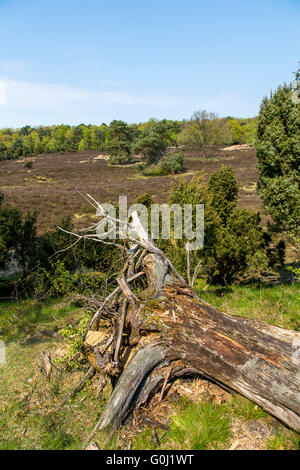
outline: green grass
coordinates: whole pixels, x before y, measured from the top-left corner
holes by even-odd
[[[47,338],[29,345],[11,341],[7,347],[7,364],[0,366],[1,379],[0,384],[0,450],[19,449],[53,449],[57,450],[70,449],[80,449],[102,413],[108,396],[109,389],[105,391],[104,399],[100,402],[95,399],[97,380],[84,388],[71,399],[66,406],[55,411],[56,407],[66,395],[82,377],[85,372],[77,370],[66,372],[53,371],[53,375],[50,382],[46,380],[40,369],[40,355],[42,350],[50,353],[57,352],[57,348],[61,347],[62,343],[56,339]]]
[[[300,435],[290,430],[267,413],[259,406],[236,393],[232,393],[231,397],[222,404],[216,404],[207,399],[203,399],[200,403],[184,399],[179,403],[174,404],[174,410],[170,420],[170,430],[166,432],[161,430],[156,431],[159,441],[159,445],[155,445],[152,434],[152,430],[148,427],[135,436],[132,442],[132,450],[167,450],[182,449],[205,450],[213,449],[224,450],[229,449],[232,442],[239,440],[241,436],[238,431],[234,435],[232,428],[234,423],[241,430],[245,429],[244,424],[248,424],[250,430],[246,437],[248,445],[253,445],[252,440],[257,446],[257,437],[255,429],[263,425],[268,431],[265,436],[259,437],[264,449],[282,450],[300,449]]]
[[[289,430],[285,429],[268,440],[267,445],[267,449],[270,450],[300,450],[300,442],[299,435],[296,433]]]
[[[270,415],[267,413],[259,406],[247,399],[237,394],[233,394],[232,399],[227,405],[227,409],[228,413],[233,417],[237,417],[244,421],[252,421],[262,419],[268,419]]]
[[[4,301],[0,302],[0,322],[1,336],[6,344],[6,364],[0,366],[0,450],[33,449],[47,450],[80,449],[102,413],[109,395],[109,386],[105,390],[102,402],[98,402],[95,398],[97,391],[97,380],[95,379],[74,396],[62,409],[54,410],[66,395],[84,375],[84,370],[73,370],[63,371],[53,368],[51,380],[46,380],[41,370],[40,357],[42,350],[55,357],[62,356],[66,353],[65,343],[56,338],[41,334],[35,340],[30,340],[30,336],[45,330],[56,331],[67,323],[76,322],[82,315],[81,310],[73,303],[62,298],[37,302],[30,300],[24,300],[18,303]],[[115,445],[113,441],[104,436],[100,444],[101,448],[111,448]]]
[[[196,450],[219,449],[225,449],[228,445],[231,434],[230,427],[230,420],[227,418],[225,409],[223,405],[215,405],[207,400],[197,404],[184,399],[184,408],[178,411],[173,415],[170,430],[165,434],[161,440],[160,449],[191,449]],[[157,448],[153,443],[151,430],[147,428],[144,432],[137,436],[133,443],[133,449],[153,449]]]
[[[215,306],[221,310],[234,315],[265,321],[272,324],[300,331],[300,303],[299,299],[300,293],[300,288],[299,283],[293,286],[285,284],[270,286],[265,286],[257,284],[249,285],[242,285],[227,287],[221,287],[211,286],[207,289],[203,291],[203,282],[198,281],[195,287],[199,295],[202,299]]]
[[[50,299],[40,302],[29,299],[19,301],[21,302],[4,300],[0,301],[0,338],[7,343],[12,340],[20,339],[25,336],[31,335],[38,330],[45,329],[50,329],[57,330],[63,319],[70,315],[74,316],[74,312],[79,309],[73,302],[67,302],[62,299]]]
[[[56,370],[50,382],[46,381],[40,371],[40,351],[57,353],[57,348],[61,348],[63,344],[56,339],[41,335],[36,342],[19,341],[43,329],[60,329],[64,323],[76,321],[82,314],[76,305],[61,299],[53,299],[38,303],[31,300],[25,300],[19,303],[4,301],[0,302],[0,333],[7,345],[7,364],[0,367],[0,449],[80,449],[104,409],[109,390],[106,390],[104,397],[100,402],[95,399],[96,391],[96,380],[73,397],[63,409],[53,412],[54,408],[83,375],[84,371],[74,371],[61,374]],[[267,449],[299,449],[300,437],[266,413],[262,408],[234,392],[224,403],[217,404],[206,398],[193,401],[184,400],[178,403],[172,403],[169,422],[170,431],[157,430],[160,443],[158,447],[153,443],[152,430],[148,427],[130,438],[133,449],[229,449],[232,439],[239,438],[231,432],[234,423],[265,423],[272,432],[265,439],[263,446]],[[299,300],[299,286],[281,285],[270,287],[257,285],[222,287],[209,287],[203,291],[204,284],[199,281],[196,286],[200,297],[224,311],[237,315],[263,320],[283,327],[300,329]],[[95,439],[101,449],[116,449],[126,448],[128,444],[123,438],[123,431],[110,439],[106,435],[96,434]]]
[[[272,437],[264,444],[266,449],[299,449],[300,436],[275,420],[259,406],[247,399],[237,394],[233,393],[230,400],[221,405],[213,405],[205,399],[199,404],[186,404],[182,411],[175,411],[172,421],[170,432],[166,433],[161,440],[159,448],[164,449],[222,449],[227,448],[231,424],[237,420],[242,423],[261,422],[267,423],[271,428],[275,421],[277,430],[272,433]],[[204,289],[205,285],[202,281],[198,281],[195,287],[200,297],[204,300],[224,311],[232,314],[264,321],[287,328],[300,330],[299,285],[278,285],[272,286],[256,285],[232,286],[228,288],[212,286]],[[155,449],[151,431],[148,427],[133,442],[133,449]]]
[[[6,426],[15,426],[15,432],[18,437],[18,439],[5,436],[5,426],[0,420],[0,434],[1,438],[0,446],[0,450],[15,450],[27,448],[31,448],[45,450],[61,450],[75,446],[80,446],[80,440],[70,432],[71,428],[68,430],[64,424],[64,419],[60,416],[44,416],[35,412],[31,412],[27,407],[17,403],[5,415]]]

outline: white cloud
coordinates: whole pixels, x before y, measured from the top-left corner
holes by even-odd
[[[77,87],[71,87],[58,84],[46,84],[22,81],[6,80],[7,90],[7,105],[12,107],[17,106],[32,108],[49,108],[60,109],[67,105],[76,106],[85,104],[92,104],[95,106],[104,106],[110,104],[121,104],[153,107],[160,106],[176,106],[183,101],[170,97],[154,95],[142,96],[136,96],[130,93],[124,92],[119,92],[103,91],[99,92]]]
[[[59,122],[72,122],[76,121],[80,122],[85,119],[92,123],[95,115],[99,119],[107,120],[106,116],[109,114],[109,119],[119,116],[121,111],[125,114],[125,108],[131,107],[147,109],[147,113],[150,117],[157,108],[175,108],[182,105],[182,100],[174,99],[172,97],[153,95],[136,95],[127,92],[95,91],[83,88],[66,86],[58,84],[48,84],[25,81],[6,80],[7,97],[5,106],[0,109],[5,112],[0,119],[0,127],[11,126],[18,126],[26,122],[30,123]],[[35,116],[34,120],[31,116]]]
[[[199,95],[193,99],[186,99],[152,93],[139,95],[130,92],[112,91],[95,91],[83,88],[54,84],[36,83],[27,81],[5,80],[6,90],[6,103],[0,107],[0,127],[19,127],[25,124],[38,125],[42,124],[47,125],[63,122],[73,124],[84,122],[88,123],[109,122],[114,119],[122,119],[128,122],[137,122],[145,120],[152,116],[159,118],[181,119],[190,117],[193,111],[200,109],[205,109],[216,112],[221,116],[228,115],[247,116],[256,114],[256,100],[251,101],[237,95],[219,94],[208,96],[203,92],[199,91]]]
[[[52,84],[46,84],[22,81],[7,80],[7,104],[8,108],[21,108],[26,110],[41,109],[51,109],[62,109],[66,106],[75,105],[94,98],[94,94],[88,91],[88,90],[60,85]]]
[[[1,70],[8,73],[17,74],[22,73],[24,70],[24,63],[21,61],[14,61],[4,60],[0,60],[0,70]]]

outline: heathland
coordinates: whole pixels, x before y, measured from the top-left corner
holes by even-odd
[[[205,204],[204,230],[205,238],[204,248],[190,254],[186,249],[186,241],[160,238],[157,243],[199,297],[227,313],[299,331],[299,213],[299,109],[291,100],[291,89],[285,85],[262,103],[259,118],[250,119],[218,118],[215,114],[204,111],[195,112],[189,121],[150,120],[146,123],[130,124],[116,120],[107,125],[57,126],[0,130],[0,338],[6,344],[6,364],[0,365],[0,449],[81,449],[102,413],[119,370],[114,368],[116,354],[118,367],[125,366],[117,349],[118,339],[125,349],[124,357],[132,357],[131,326],[116,335],[120,307],[118,299],[106,306],[95,332],[116,338],[108,346],[108,362],[113,368],[99,365],[101,374],[85,376],[91,365],[85,354],[84,343],[89,321],[104,299],[117,285],[116,276],[125,269],[128,277],[132,266],[124,260],[135,250],[128,242],[119,247],[73,237],[69,232],[93,225],[99,217],[84,195],[88,194],[101,203],[118,203],[119,196],[127,196],[129,202],[155,203]],[[299,435],[254,403],[200,375],[168,381],[168,374],[162,391],[153,395],[146,407],[139,407],[112,437],[98,433],[94,438],[101,449],[299,449]],[[132,287],[137,299],[144,294],[144,281],[141,277]],[[110,378],[102,394],[101,380]],[[137,249],[141,261],[146,252]],[[84,377],[88,377],[80,387],[75,386]]]

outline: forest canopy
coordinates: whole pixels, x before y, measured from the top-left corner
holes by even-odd
[[[129,124],[119,120],[113,120],[110,124],[92,125],[80,124],[76,126],[60,125],[31,127],[27,125],[19,129],[6,128],[0,130],[0,160],[12,159],[44,153],[85,151],[90,150],[97,150],[105,152],[111,155],[112,163],[121,163],[129,160],[132,153],[139,151],[147,153],[147,159],[152,163],[157,160],[156,155],[145,150],[150,142],[153,148],[153,142],[162,154],[167,145],[174,145],[178,143],[183,143],[189,146],[197,146],[201,140],[201,129],[196,129],[197,139],[191,131],[195,125],[195,115],[206,111],[195,112],[191,119],[186,121],[158,120],[152,118],[147,122],[135,124]],[[209,124],[218,132],[214,134],[213,142],[209,141],[208,144],[239,144],[243,143],[254,144],[256,133],[257,118],[240,119],[231,117],[221,118],[210,114]]]

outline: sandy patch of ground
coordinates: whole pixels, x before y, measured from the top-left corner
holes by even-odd
[[[257,183],[255,182],[250,182],[252,183],[247,186],[243,186],[241,189],[244,191],[248,192],[252,192],[257,190]]]
[[[101,154],[99,155],[95,157],[94,157],[93,161],[100,160],[105,160],[105,161],[109,160],[110,156],[108,155]]]
[[[225,147],[220,150],[225,151],[242,150],[248,150],[252,148],[250,145],[246,144],[236,144],[238,145],[234,145],[227,147]]]

